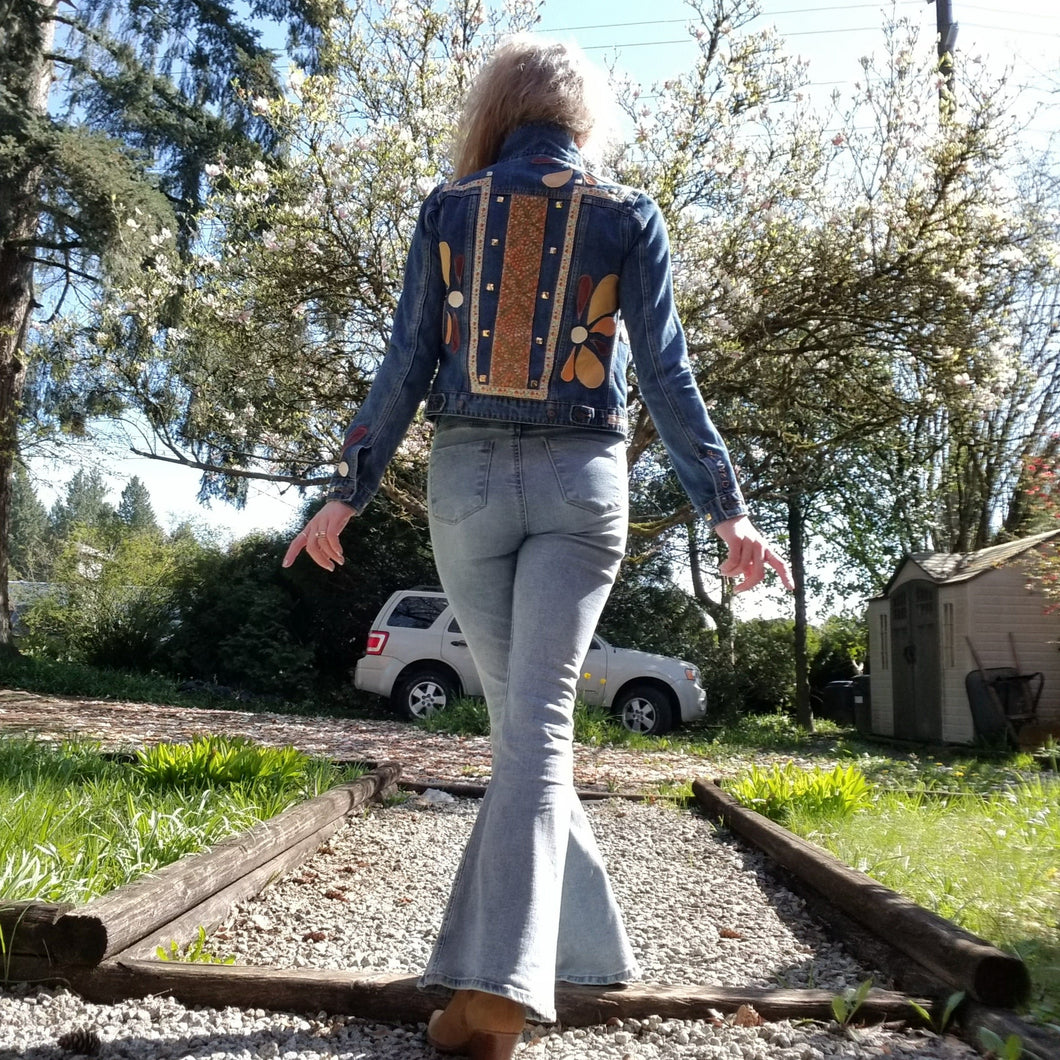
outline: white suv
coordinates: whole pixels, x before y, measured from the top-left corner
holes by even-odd
[[[411,721],[445,708],[455,697],[482,695],[481,684],[467,646],[444,593],[435,588],[416,588],[393,593],[379,612],[368,636],[367,653],[356,663],[355,684],[358,689],[389,698],[395,712]],[[668,731],[675,725],[704,717],[707,701],[696,666],[672,658],[611,646],[597,635],[593,639],[578,684],[578,695],[588,703],[609,707],[629,731],[657,735]]]

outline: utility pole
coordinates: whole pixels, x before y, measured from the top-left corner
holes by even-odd
[[[945,82],[939,89],[940,116],[945,119],[952,116],[956,108],[955,85],[954,54],[958,29],[958,24],[952,20],[951,0],[927,0],[935,3],[938,41],[939,72]]]

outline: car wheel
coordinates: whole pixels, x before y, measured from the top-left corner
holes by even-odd
[[[645,684],[632,686],[621,693],[614,703],[614,711],[624,728],[631,732],[649,735],[661,735],[667,733],[672,728],[672,707],[666,693],[656,686]]]
[[[417,720],[428,716],[446,708],[454,700],[455,688],[452,679],[445,673],[437,670],[429,669],[419,671],[402,678],[396,684],[392,693],[391,702],[396,713],[407,720]]]

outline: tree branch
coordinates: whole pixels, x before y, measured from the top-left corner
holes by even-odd
[[[331,476],[310,477],[287,474],[272,473],[218,465],[196,460],[183,456],[164,456],[149,450],[141,450],[131,446],[129,451],[134,455],[184,466],[197,470],[241,478],[278,482],[301,487],[323,485],[330,481]]]

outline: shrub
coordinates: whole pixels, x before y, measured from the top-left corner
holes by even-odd
[[[292,627],[292,615],[298,596],[283,577],[280,564],[287,542],[278,535],[252,535],[233,544],[227,551],[204,554],[194,574],[175,596],[176,627],[168,646],[167,667],[177,674],[260,693],[301,698],[315,680],[313,648],[302,642]]]
[[[189,577],[204,548],[191,537],[168,540],[158,531],[142,531],[128,534],[106,550],[96,546],[101,540],[83,528],[69,539],[56,559],[52,590],[25,609],[22,622],[25,633],[20,644],[31,653],[95,666],[145,671],[157,666],[163,646],[173,630],[173,598],[178,585]]]

